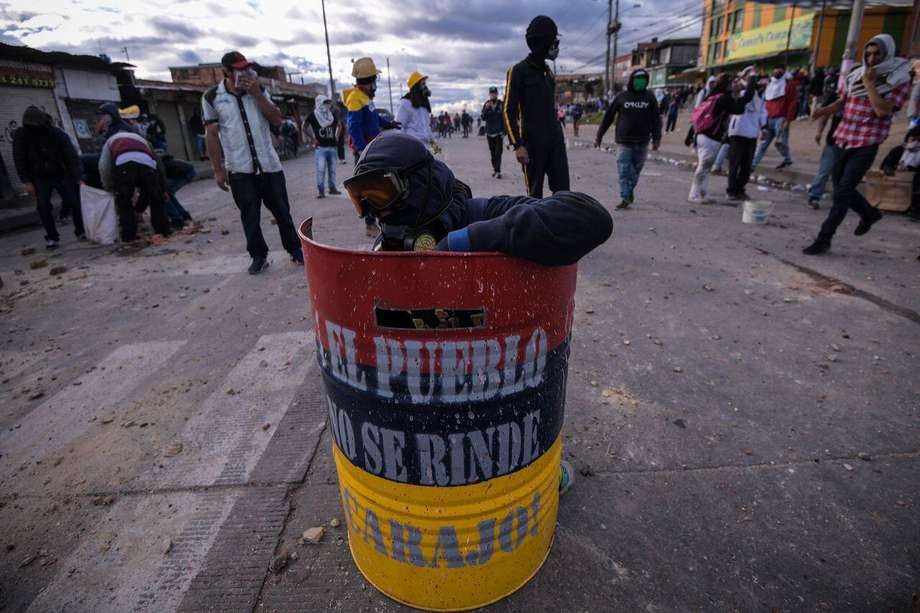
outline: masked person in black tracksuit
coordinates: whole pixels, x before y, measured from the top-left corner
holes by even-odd
[[[604,207],[593,198],[583,193],[562,191],[542,200],[524,196],[497,196],[489,198],[473,198],[468,187],[457,179],[444,163],[433,158],[422,143],[410,136],[395,132],[384,132],[370,143],[362,154],[355,168],[355,174],[343,184],[360,216],[368,213],[378,221],[381,231],[374,249],[387,250],[497,251],[550,266],[572,264],[608,239],[612,232],[612,218]]]
[[[632,72],[628,80],[627,89],[616,96],[606,112],[596,136],[595,146],[599,147],[606,131],[616,117],[615,140],[618,146],[618,171],[621,201],[617,208],[624,209],[634,202],[634,191],[647,156],[649,140],[651,140],[653,150],[658,150],[661,138],[661,117],[655,95],[647,90],[649,75],[644,69],[637,69]]]
[[[503,117],[503,103],[498,97],[498,90],[494,86],[489,89],[490,99],[482,106],[481,117],[485,124],[485,133],[487,138],[493,170],[492,176],[501,179],[501,162],[503,143],[503,136],[505,132]]]
[[[546,63],[546,59],[555,60],[559,50],[558,30],[553,20],[545,16],[537,16],[529,25],[526,32],[526,40],[531,52],[527,58],[511,67],[507,73],[506,94],[504,113],[507,130],[517,160],[524,167],[525,181],[528,195],[535,198],[542,197],[544,175],[548,176],[550,191],[568,191],[570,185],[567,159],[562,129],[556,116],[554,75]]]

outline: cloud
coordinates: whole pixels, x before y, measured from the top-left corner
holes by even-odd
[[[389,57],[391,71],[382,75],[383,88],[389,75],[396,97],[408,74],[417,69],[429,74],[435,106],[477,105],[486,98],[489,85],[503,87],[507,68],[528,54],[523,34],[529,21],[539,13],[553,17],[561,33],[561,54],[555,65],[562,71],[601,71],[603,66],[607,1],[596,0],[376,0],[371,11],[354,4],[327,2],[326,7],[334,77],[339,89],[351,83],[351,59],[370,55],[384,72]],[[235,47],[262,65],[279,64],[307,80],[328,81],[328,73],[321,7],[318,2],[281,4],[275,0],[248,0],[231,7],[213,0],[119,0],[117,9],[107,0],[85,0],[76,4],[65,0],[44,0],[37,11],[35,0],[0,0],[0,40],[44,49],[94,54],[103,52],[120,59],[126,46],[141,78],[168,78],[168,66],[218,61],[223,52]],[[620,53],[631,49],[638,40],[699,35],[698,3],[668,0],[621,0]],[[673,29],[679,24],[690,24],[683,32]]]

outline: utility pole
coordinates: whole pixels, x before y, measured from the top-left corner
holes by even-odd
[[[610,87],[610,64],[611,60],[610,56],[611,48],[611,37],[610,26],[612,18],[612,4],[613,0],[608,0],[608,14],[606,38],[606,55],[605,70],[603,82],[604,97],[606,100]]]
[[[784,63],[788,69],[788,57],[790,48],[791,40],[791,35],[795,18],[796,2],[794,1],[792,5],[791,15],[790,22],[787,32],[787,37],[785,50],[784,55]]]
[[[124,54],[126,58],[126,62],[130,62],[130,59],[128,49],[127,47],[123,47]]]
[[[326,1],[322,0],[322,8],[326,47],[329,76],[330,92],[330,99],[335,99],[336,95],[331,62],[331,57],[327,23],[326,19],[325,2]]]
[[[611,90],[616,84],[616,59],[618,55],[618,34],[621,25],[619,19],[619,0],[615,0],[615,11],[613,29],[614,27],[613,38],[613,59],[614,67]]]
[[[389,94],[389,108],[392,115],[394,113],[393,109],[392,90],[390,71],[390,63],[388,55],[386,59],[387,69],[387,78]]]
[[[865,0],[854,0],[851,13],[849,27],[842,62],[840,75],[843,80],[855,64],[856,50],[860,37],[865,3]]]

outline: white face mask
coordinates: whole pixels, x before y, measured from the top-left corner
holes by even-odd
[[[550,60],[554,60],[558,57],[559,51],[559,47],[558,45],[554,45],[554,46],[550,48],[547,54],[547,56]]]

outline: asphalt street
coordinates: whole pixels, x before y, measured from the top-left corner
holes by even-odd
[[[864,237],[852,236],[857,219],[847,217],[828,256],[802,256],[828,209],[809,210],[802,193],[751,185],[749,192],[775,205],[767,225],[745,225],[737,206],[688,204],[690,172],[674,165],[648,162],[632,209],[614,212],[614,236],[580,263],[564,432],[564,454],[578,470],[576,485],[561,501],[555,544],[542,570],[530,583],[489,611],[910,611],[920,581],[920,224],[889,214]],[[127,255],[105,246],[74,242],[71,225],[64,228],[62,250],[47,256],[39,229],[0,237],[0,558],[0,611],[406,611],[367,584],[350,560],[331,454],[304,271],[286,256],[266,211],[262,220],[273,263],[263,275],[250,276],[237,209],[212,181],[199,181],[179,194],[204,229]],[[354,249],[371,243],[345,197],[315,198],[313,156],[284,163],[295,221],[314,216],[317,240]],[[491,179],[485,139],[446,139],[443,158],[477,195],[523,194],[523,176],[506,150],[504,179]],[[613,153],[573,143],[569,150],[573,189],[594,195],[612,210],[618,199]],[[318,545],[300,542],[305,529],[326,527]],[[711,192],[724,192],[725,177],[714,177]],[[351,168],[338,165],[339,183]]]

